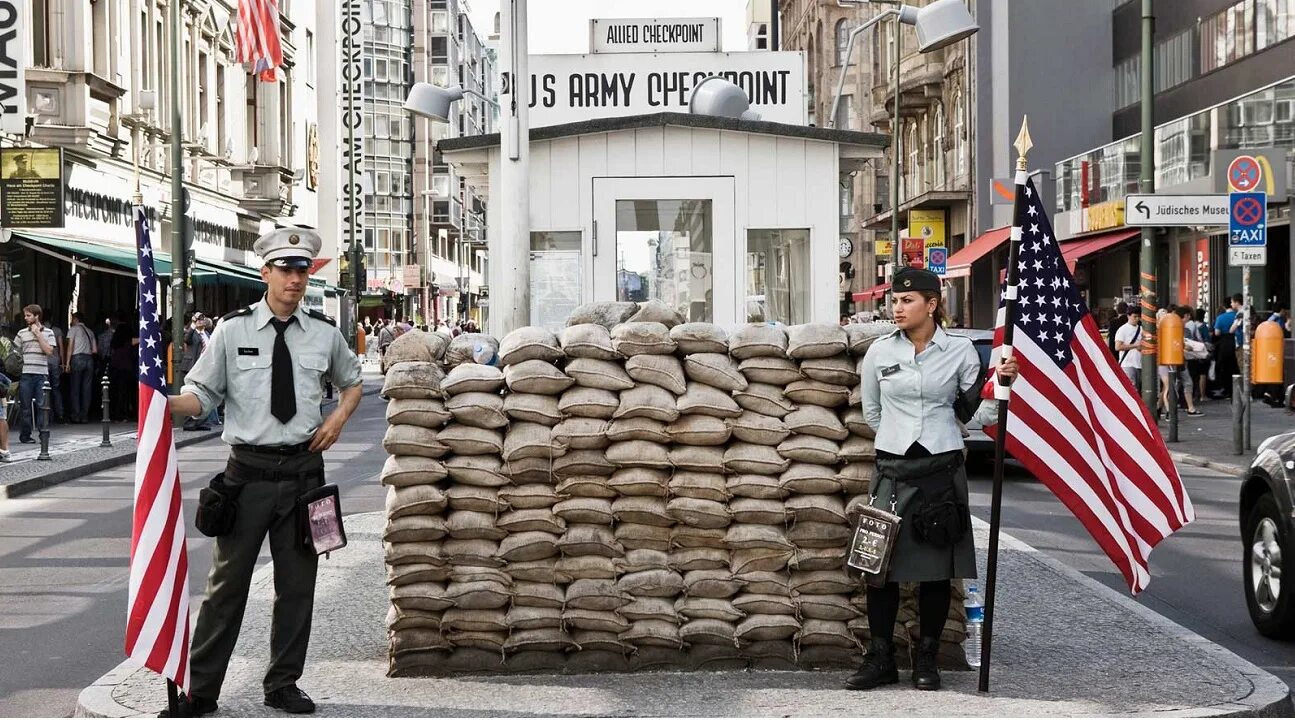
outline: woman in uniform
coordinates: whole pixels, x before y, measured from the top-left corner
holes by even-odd
[[[900,603],[899,582],[919,582],[920,638],[913,663],[912,682],[917,689],[936,690],[941,686],[936,657],[951,598],[951,578],[976,578],[976,564],[970,522],[963,439],[959,423],[974,419],[995,422],[996,402],[979,400],[983,381],[980,359],[970,339],[948,335],[943,329],[945,317],[939,276],[925,270],[905,268],[894,274],[894,317],[897,331],[873,343],[862,364],[862,405],[866,422],[876,431],[877,466],[872,504],[903,517],[884,586],[867,589],[867,609],[872,640],[861,668],[845,682],[848,688],[862,690],[898,682],[892,637]],[[997,372],[1010,381],[1018,370],[1014,359],[1000,365]]]

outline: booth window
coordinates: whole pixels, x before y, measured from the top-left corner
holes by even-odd
[[[745,309],[746,322],[761,322],[776,321],[788,324],[801,324],[809,321],[809,299],[810,235],[808,229],[748,229],[747,236],[745,276],[746,280]]]
[[[582,233],[578,231],[531,231],[530,236],[530,324],[558,332],[565,326],[566,319],[582,301],[583,288],[582,277]]]
[[[683,200],[645,199],[641,200],[617,200],[616,205],[616,276],[617,301],[639,301],[654,299],[663,300],[690,322],[713,322],[713,213],[711,200]]]

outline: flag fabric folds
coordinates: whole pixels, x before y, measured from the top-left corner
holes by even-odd
[[[252,63],[252,74],[257,74],[260,80],[266,82],[275,82],[277,78],[275,68],[282,64],[283,56],[280,35],[278,0],[238,0],[236,43],[236,61],[244,63]]]
[[[1044,483],[1076,516],[1123,575],[1134,595],[1146,588],[1150,580],[1148,561],[1151,550],[1162,540],[1194,519],[1192,503],[1153,419],[1110,352],[1065,263],[1036,187],[1019,171],[1017,187],[1019,214],[1014,221],[1019,236],[1017,306],[1012,352],[1019,362],[1019,375],[1011,388],[1005,450]],[[1006,297],[1011,288],[1002,291],[995,338],[995,359],[1002,352]],[[996,436],[996,426],[986,431]]]
[[[181,489],[167,393],[156,278],[148,222],[142,207],[135,206],[135,215],[138,259],[138,303],[140,318],[138,393],[139,416],[130,561],[128,611],[125,650],[129,658],[175,682],[184,691],[189,684],[189,598],[186,529],[181,500]]]

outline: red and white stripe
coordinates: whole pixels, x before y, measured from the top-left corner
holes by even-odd
[[[253,64],[253,73],[258,73],[261,80],[273,83],[276,79],[275,68],[282,64],[283,56],[280,36],[278,0],[239,0],[237,18],[236,49],[236,61]]]

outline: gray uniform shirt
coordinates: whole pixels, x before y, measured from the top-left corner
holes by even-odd
[[[182,392],[194,394],[201,402],[203,416],[225,401],[226,420],[222,438],[228,444],[274,445],[296,445],[310,440],[323,420],[319,405],[323,397],[323,382],[328,379],[341,391],[361,383],[359,360],[347,345],[340,331],[330,323],[310,316],[299,306],[294,313],[295,321],[284,332],[293,362],[293,374],[297,400],[297,413],[288,423],[281,423],[270,413],[271,365],[276,332],[270,321],[274,317],[264,299],[253,305],[251,313],[224,318],[217,324],[207,347],[187,375]]]
[[[915,353],[915,346],[900,329],[873,343],[860,366],[863,419],[876,431],[875,446],[878,450],[903,455],[915,441],[933,454],[964,449],[964,440],[954,412],[954,403],[958,396],[983,382],[979,357],[970,339],[951,336],[939,327],[921,355]],[[993,422],[996,402],[982,401],[976,412],[975,420]]]

